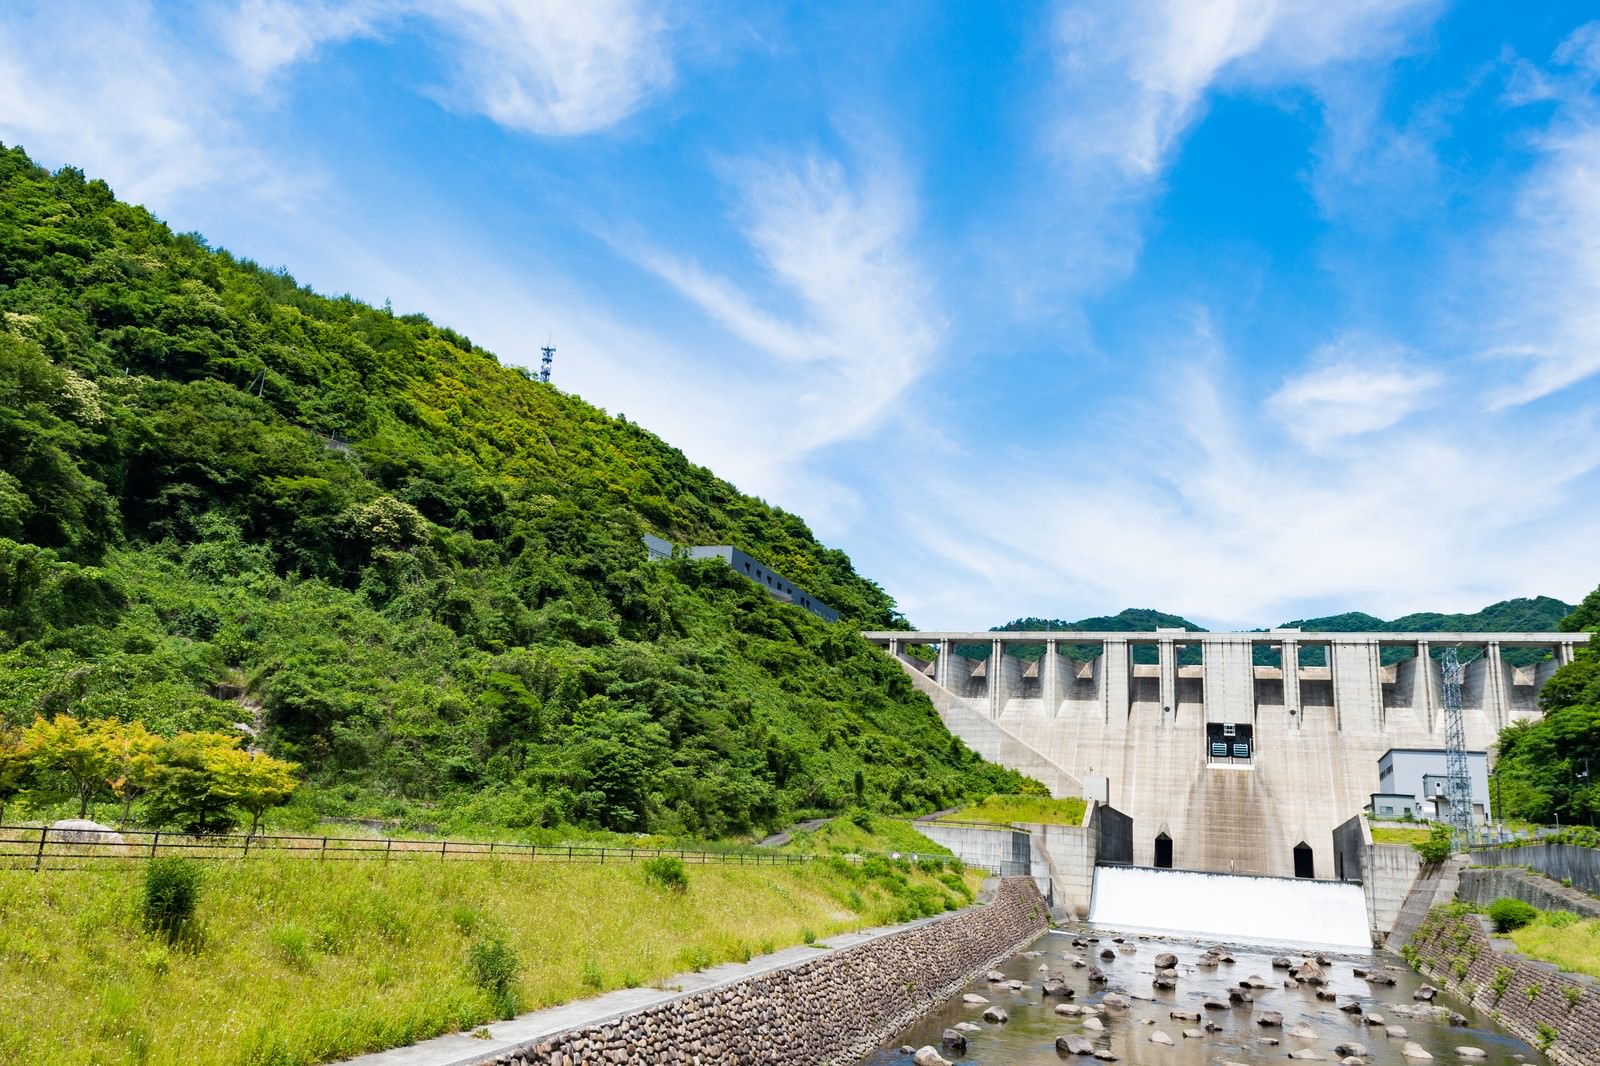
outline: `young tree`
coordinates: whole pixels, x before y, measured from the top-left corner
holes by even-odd
[[[148,795],[147,811],[157,824],[175,825],[192,834],[199,835],[227,832],[238,823],[233,807],[237,799],[238,776],[232,771],[235,756],[242,755],[238,750],[239,738],[223,734],[184,732],[168,741]]]
[[[231,791],[235,797],[235,803],[251,816],[249,836],[256,835],[263,815],[267,809],[287,802],[297,786],[294,771],[298,768],[296,764],[277,759],[260,752],[249,752],[235,749],[228,752],[222,760],[226,773],[232,778]]]
[[[29,754],[29,761],[36,779],[43,779],[48,789],[53,775],[58,786],[51,790],[77,799],[79,804],[78,818],[87,818],[91,804],[104,793],[115,764],[115,758],[107,741],[107,731],[103,724],[86,724],[68,715],[57,715],[52,719],[37,718],[23,734],[22,744]]]
[[[163,738],[148,731],[141,722],[135,720],[125,723],[108,723],[104,731],[104,741],[114,761],[112,771],[106,782],[113,795],[122,802],[122,824],[129,823],[132,801],[155,784],[160,767],[160,759],[165,743]]]
[[[4,812],[7,802],[27,787],[31,770],[29,753],[23,746],[20,734],[14,731],[0,731],[0,824],[4,824]]]

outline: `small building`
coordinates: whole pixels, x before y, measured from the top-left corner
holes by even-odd
[[[1411,811],[1414,816],[1442,820],[1449,819],[1446,751],[1441,749],[1394,748],[1379,758],[1379,790],[1372,795],[1374,815],[1390,813],[1397,817],[1403,816],[1402,800],[1408,798],[1412,801]],[[1466,751],[1473,821],[1480,824],[1487,823],[1491,815],[1486,751]],[[1384,806],[1395,808],[1391,813],[1383,811]]]
[[[838,612],[767,565],[736,548],[726,545],[701,545],[687,547],[691,559],[720,558],[732,569],[764,588],[776,599],[796,605],[830,623],[839,620]],[[643,539],[651,561],[672,558],[674,545],[658,537],[646,534]]]

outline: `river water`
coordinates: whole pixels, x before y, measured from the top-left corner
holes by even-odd
[[[1504,1066],[1515,1063],[1544,1064],[1544,1056],[1459,1000],[1441,993],[1434,1002],[1468,1017],[1467,1027],[1409,1013],[1419,1006],[1411,997],[1423,981],[1396,956],[1326,952],[1332,964],[1323,968],[1338,1002],[1318,1000],[1312,985],[1285,988],[1286,971],[1271,968],[1273,956],[1287,956],[1297,966],[1305,955],[1269,946],[1126,934],[1124,945],[1113,944],[1114,930],[1096,929],[1050,931],[996,968],[1025,985],[1017,992],[981,977],[962,990],[980,994],[1010,1014],[1005,1025],[983,1022],[983,1005],[964,1005],[960,993],[862,1062],[871,1066],[905,1066],[911,1059],[897,1049],[902,1045],[939,1047],[943,1031],[961,1021],[978,1025],[964,1053],[942,1050],[947,1060],[980,1066],[1097,1065],[1093,1057],[1058,1054],[1055,1039],[1066,1034],[1084,1036],[1132,1066],[1215,1066],[1223,1062],[1283,1064],[1289,1051],[1312,1048],[1329,1063],[1339,1062],[1334,1047],[1348,1041],[1365,1044],[1369,1066],[1430,1066],[1425,1060],[1403,1058],[1402,1047],[1411,1040],[1431,1053],[1437,1066],[1470,1063]],[[1055,1004],[1098,1005],[1106,992],[1119,992],[1130,1000],[1129,1008],[1099,1013],[1103,1031],[1085,1029],[1080,1018],[1057,1015]],[[1207,998],[1221,997],[1251,975],[1260,977],[1268,987],[1253,991],[1254,1001],[1224,1010],[1206,1010],[1202,1005]],[[1168,950],[1178,956],[1178,988],[1164,992],[1152,988],[1155,956]],[[1043,967],[1064,978],[1075,994],[1071,1000],[1042,998]],[[1204,951],[1214,946],[1226,947],[1236,961],[1205,970],[1194,965]],[[1397,984],[1382,988],[1353,975],[1353,967],[1371,970],[1387,967]],[[1109,979],[1105,985],[1090,985],[1088,968],[1072,968],[1066,960],[1074,955],[1099,965]],[[1358,998],[1368,1012],[1383,1015],[1385,1025],[1365,1025],[1362,1015],[1342,1013],[1336,1008]],[[1256,1014],[1270,1010],[1283,1014],[1282,1028],[1257,1025]],[[1291,1037],[1287,1031],[1301,1020],[1317,1032],[1314,1040]],[[1221,1031],[1185,1038],[1183,1030],[1200,1028],[1206,1020],[1221,1026]],[[1200,1013],[1201,1021],[1177,1021],[1168,1016],[1173,1009]],[[1459,1058],[1457,1047],[1482,1048],[1487,1058]],[[1405,1038],[1386,1036],[1386,1024],[1404,1026]],[[1073,937],[1100,937],[1083,949],[1071,946]],[[1172,1038],[1171,1047],[1150,1041],[1156,1030]],[[1101,948],[1119,951],[1111,960],[1099,958]]]

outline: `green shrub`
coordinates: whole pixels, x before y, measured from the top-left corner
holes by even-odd
[[[683,892],[687,890],[689,883],[686,867],[682,860],[674,856],[658,856],[645,861],[642,867],[645,878],[648,883],[672,892]]]
[[[1575,985],[1568,985],[1563,988],[1563,993],[1569,1008],[1574,1007],[1582,997],[1582,988]]]
[[[177,940],[191,929],[200,896],[203,873],[199,864],[184,856],[165,856],[150,860],[146,866],[140,903],[141,918],[146,928],[171,940]]]
[[[468,968],[475,985],[487,994],[502,1017],[508,1019],[516,1015],[518,1008],[516,983],[521,967],[518,955],[499,937],[474,942],[468,952]]]
[[[1412,846],[1417,849],[1425,863],[1436,863],[1447,859],[1452,852],[1450,828],[1441,824],[1434,824],[1430,829],[1428,838],[1423,841],[1414,842]]]
[[[1563,928],[1580,921],[1580,916],[1573,912],[1567,911],[1554,911],[1545,913],[1544,923],[1554,928]]]
[[[1542,985],[1538,982],[1534,982],[1527,987],[1525,993],[1530,1003],[1537,999],[1542,990]]]
[[[1507,967],[1502,966],[1496,969],[1489,985],[1497,1001],[1504,995],[1512,975],[1512,971]]]
[[[1538,911],[1530,905],[1520,900],[1507,897],[1498,899],[1491,905],[1488,912],[1496,931],[1501,933],[1510,932],[1528,925],[1538,917]]]
[[[1550,1048],[1559,1036],[1559,1031],[1544,1022],[1538,1025],[1538,1035],[1536,1043],[1542,1053]]]

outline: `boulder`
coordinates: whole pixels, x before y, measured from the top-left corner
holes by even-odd
[[[1157,955],[1154,960],[1154,967],[1158,970],[1173,968],[1177,965],[1177,956],[1171,952],[1164,952]]]
[[[1092,984],[1102,984],[1106,983],[1108,979],[1104,973],[1096,966],[1090,966],[1087,979]]]
[[[1074,990],[1062,979],[1057,976],[1045,981],[1041,988],[1042,995],[1046,998],[1053,998],[1072,999],[1075,994]]]
[[[1346,1041],[1335,1045],[1334,1053],[1342,1058],[1350,1056],[1366,1057],[1368,1053],[1366,1046],[1360,1042]]]
[[[1228,1000],[1230,1004],[1236,1005],[1246,1003],[1253,1002],[1254,998],[1253,993],[1247,989],[1237,988],[1233,988],[1228,991]]]
[[[1202,1005],[1204,1010],[1226,1010],[1230,1009],[1230,1002],[1216,998],[1207,998]]]
[[[1005,987],[1012,991],[1021,991],[1025,986],[1022,981],[1013,979],[1005,982]]]
[[[1412,998],[1417,1001],[1430,1002],[1434,999],[1439,990],[1430,985],[1424,984],[1414,991]]]
[[[1290,1051],[1287,1056],[1289,1058],[1299,1060],[1322,1061],[1325,1057],[1313,1049],[1306,1048]]]
[[[1260,1037],[1257,1042],[1265,1046],[1274,1047],[1279,1046],[1280,1042],[1277,1038],[1269,1037]]]
[[[1088,963],[1079,955],[1073,954],[1065,956],[1065,961],[1071,966],[1075,968],[1084,968]]]
[[[964,1004],[969,1005],[982,1005],[990,1002],[987,998],[975,993],[966,993],[961,997]]]
[[[1161,1030],[1155,1030],[1149,1038],[1150,1042],[1171,1047],[1174,1043],[1172,1038]]]
[[[1363,1021],[1365,1025],[1377,1027],[1385,1026],[1387,1023],[1383,1015],[1375,1012],[1364,1014]]]
[[[1281,1012],[1269,1010],[1258,1012],[1256,1016],[1256,1021],[1259,1026],[1268,1027],[1277,1027],[1282,1025],[1283,1016]]]
[[[983,1020],[992,1024],[1006,1024],[1009,1020],[1009,1015],[1004,1009],[996,1006],[990,1006],[982,1014]]]
[[[1092,1055],[1095,1049],[1091,1041],[1081,1036],[1073,1035],[1067,1035],[1056,1038],[1055,1046],[1058,1053],[1072,1055]]]
[[[915,1066],[953,1066],[950,1060],[945,1059],[936,1049],[929,1045],[918,1049],[914,1054],[912,1060]]]
[[[1292,962],[1286,957],[1274,957],[1271,961],[1271,965],[1273,969],[1280,969],[1287,970],[1292,968]]]
[[[1007,975],[1003,972],[997,969],[992,969],[985,975],[987,982],[996,983],[1007,981]]]
[[[1332,989],[1324,987],[1318,987],[1315,992],[1315,995],[1318,1000],[1331,1002],[1337,1000],[1337,995]]]
[[[1268,986],[1264,979],[1257,975],[1252,975],[1239,982],[1239,987],[1258,990],[1267,988]]]
[[[916,1049],[910,1045],[901,1045],[898,1050],[901,1055],[914,1055]]]
[[[1473,1046],[1458,1046],[1454,1049],[1457,1057],[1465,1059],[1482,1059],[1487,1058],[1487,1053],[1484,1049]]]
[[[1293,1038],[1304,1040],[1316,1040],[1318,1034],[1308,1023],[1301,1021],[1286,1029],[1286,1034]]]
[[[1203,955],[1194,962],[1196,967],[1202,969],[1215,969],[1219,963],[1215,956]]]
[[[965,1033],[978,1032],[982,1031],[982,1027],[970,1022],[963,1021],[955,1024],[952,1028],[960,1032]]]
[[[967,1049],[968,1040],[965,1034],[953,1028],[948,1028],[943,1031],[941,1042],[941,1046],[952,1050],[958,1053],[963,1052]]]
[[[1100,950],[1099,957],[1106,960],[1114,959],[1116,956],[1116,951],[1110,947],[1105,947]]]
[[[1061,1003],[1054,1006],[1054,1011],[1059,1015],[1071,1017],[1081,1016],[1084,1012],[1083,1008],[1077,1005],[1068,1003]]]
[[[1169,1018],[1176,1021],[1200,1021],[1200,1013],[1191,1011],[1174,1009],[1169,1011]]]
[[[1349,1014],[1362,1014],[1364,1010],[1363,1006],[1359,1001],[1353,1000],[1342,1005],[1338,1008],[1341,1012]]]
[[[1157,976],[1153,981],[1153,987],[1163,990],[1172,990],[1176,988],[1177,981],[1175,977]]]
[[[1382,986],[1393,986],[1396,982],[1394,977],[1389,973],[1385,971],[1380,971],[1367,974],[1365,980],[1370,984]]]
[[[1112,1062],[1118,1061],[1118,1057],[1108,1049],[1096,1049],[1093,1054],[1094,1058],[1101,1061]]]
[[[1405,1039],[1408,1035],[1407,1030],[1402,1026],[1396,1024],[1385,1027],[1385,1033],[1386,1037],[1394,1039]]]
[[[1099,1032],[1104,1031],[1104,1026],[1097,1017],[1091,1016],[1085,1016],[1082,1023],[1082,1028],[1087,1031],[1094,1032]]]
[[[1407,1042],[1403,1047],[1401,1053],[1404,1058],[1421,1061],[1432,1060],[1433,1055],[1416,1042]]]
[[[1195,1027],[1192,1027],[1182,1030],[1182,1036],[1187,1039],[1195,1039],[1202,1038],[1206,1035],[1205,1030]]]
[[[1104,1007],[1110,1009],[1126,1009],[1130,1006],[1127,998],[1117,993],[1108,993],[1102,998],[1101,1002]]]
[[[1326,984],[1326,977],[1321,965],[1314,959],[1307,959],[1293,972],[1296,979],[1301,982],[1316,985]]]
[[[1208,1019],[1202,1025],[1202,1029],[1209,1033],[1222,1032],[1224,1027]]]
[[[1132,955],[1136,953],[1137,949],[1135,945],[1127,943],[1122,943],[1118,945],[1117,951],[1121,954],[1126,955]]]

